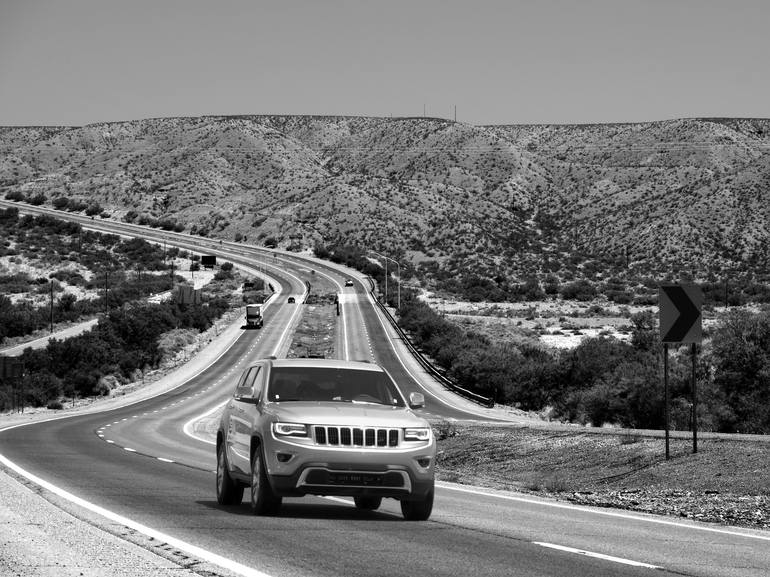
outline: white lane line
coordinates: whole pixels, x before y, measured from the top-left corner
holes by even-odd
[[[123,447],[125,451],[132,452],[134,452],[135,454],[136,450],[135,449],[127,447]]]
[[[209,438],[197,435],[194,431],[194,427],[197,422],[207,417],[222,408],[230,400],[227,399],[201,415],[198,415],[189,420],[183,427],[183,432],[190,437],[207,444],[215,445],[216,441]]]
[[[474,487],[467,487],[444,482],[436,482],[435,486],[454,491],[524,503],[560,509],[583,512],[603,516],[640,521],[685,529],[737,536],[765,541],[770,541],[770,534],[766,535],[743,532],[735,530],[701,525],[687,524],[652,516],[649,517],[601,509],[594,509],[582,506],[555,502],[542,501],[499,492],[498,493]]]
[[[654,569],[663,569],[662,567],[641,562],[611,556],[603,554],[586,551],[564,546],[542,542],[532,542],[536,545],[565,552],[573,553],[585,556],[632,566]]]
[[[161,457],[157,457],[158,460],[167,463],[173,463],[176,461],[173,461],[173,460]]]
[[[270,575],[253,568],[244,565],[212,552],[156,530],[96,505],[72,494],[50,483],[23,469],[0,454],[0,463],[36,484],[76,505],[84,508],[109,520],[134,530],[146,536],[171,546],[212,564],[216,565],[244,577],[271,577]]]

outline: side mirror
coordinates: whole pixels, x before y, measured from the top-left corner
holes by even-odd
[[[409,394],[409,403],[410,407],[415,409],[419,408],[423,408],[425,404],[424,395],[420,393],[413,392]]]
[[[258,404],[260,399],[260,394],[255,392],[253,387],[240,387],[236,389],[235,398],[237,401],[246,403],[251,404]]]

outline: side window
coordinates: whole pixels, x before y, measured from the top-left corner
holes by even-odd
[[[257,367],[255,367],[257,371],[255,374],[252,384],[254,392],[254,397],[259,397],[264,390],[264,384],[267,371],[262,369],[261,365]]]
[[[246,397],[257,396],[259,389],[253,389],[257,380],[257,377],[260,372],[260,366],[255,366],[249,368],[244,374],[239,382],[235,392],[235,397]]]
[[[247,367],[242,373],[236,385],[235,393],[237,397],[237,391],[241,388],[248,374],[251,369]]]

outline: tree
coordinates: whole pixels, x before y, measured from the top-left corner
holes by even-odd
[[[715,385],[724,393],[726,402],[732,412],[720,424],[720,429],[727,432],[745,432],[763,434],[770,433],[770,312],[754,313],[743,310],[736,310],[729,313],[719,324],[712,340],[711,358]]]
[[[631,315],[630,319],[633,326],[631,344],[637,349],[643,351],[652,351],[657,350],[659,346],[657,317],[653,311],[648,310]]]

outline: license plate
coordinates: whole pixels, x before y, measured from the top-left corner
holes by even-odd
[[[377,474],[357,473],[330,473],[329,479],[331,484],[348,485],[382,485],[382,476]]]

